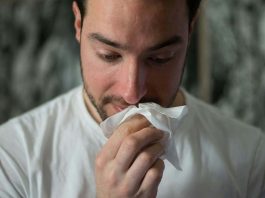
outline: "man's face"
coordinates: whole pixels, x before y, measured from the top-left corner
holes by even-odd
[[[83,79],[86,91],[92,103],[97,110],[102,120],[120,111],[130,105],[136,105],[141,102],[155,102],[165,107],[171,106],[178,90],[183,70],[189,38],[189,25],[188,12],[185,0],[89,0],[87,6],[86,15],[83,19],[83,26],[81,27],[78,15],[78,10],[74,8],[76,20],[75,23],[77,40],[80,42],[80,49],[81,63]]]

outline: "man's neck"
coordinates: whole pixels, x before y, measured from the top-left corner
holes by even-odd
[[[179,89],[176,96],[174,101],[173,102],[171,106],[172,107],[182,106],[186,104],[185,99],[185,97],[183,91],[180,89]]]
[[[87,92],[83,89],[82,95],[83,95],[84,102],[87,110],[97,123],[103,122],[102,121],[102,120],[99,115],[95,107],[94,107],[86,93]]]

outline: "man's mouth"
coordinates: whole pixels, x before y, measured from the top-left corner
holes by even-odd
[[[119,112],[127,108],[128,106],[114,105],[113,104],[114,109]]]
[[[128,105],[114,104],[112,104],[114,109],[115,109],[115,111],[119,112],[127,108],[128,106]]]

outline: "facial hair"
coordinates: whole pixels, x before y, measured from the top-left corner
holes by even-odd
[[[85,93],[93,106],[94,106],[97,111],[99,115],[102,120],[103,121],[109,117],[111,115],[108,115],[104,108],[107,104],[119,104],[122,106],[130,106],[131,104],[126,103],[122,97],[110,95],[111,96],[105,96],[97,102],[93,95],[90,92],[88,88],[85,83],[84,81],[84,89]],[[159,104],[159,99],[155,98],[142,98],[137,105],[136,103],[135,106],[138,106],[139,103],[153,102]]]

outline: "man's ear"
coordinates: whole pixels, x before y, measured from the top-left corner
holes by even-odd
[[[197,20],[200,12],[200,7],[196,13],[196,14],[191,20],[189,26],[189,35],[191,35],[193,31]]]
[[[75,35],[76,39],[80,44],[81,34],[82,22],[80,10],[76,2],[74,0],[72,4],[72,8],[74,15],[75,19],[74,23],[75,31]]]

